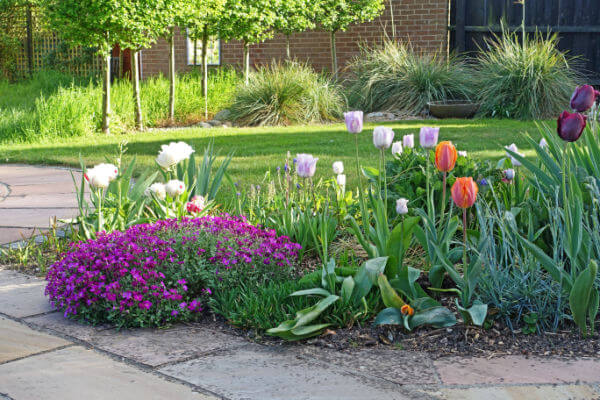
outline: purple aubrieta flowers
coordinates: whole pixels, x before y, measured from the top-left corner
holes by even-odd
[[[130,326],[157,325],[189,319],[203,310],[201,300],[212,293],[211,289],[203,286],[198,278],[202,260],[224,270],[238,266],[270,265],[274,268],[291,267],[297,260],[298,251],[301,246],[292,242],[286,236],[279,237],[274,230],[265,230],[247,223],[244,219],[227,215],[196,218],[172,219],[134,226],[123,232],[99,233],[97,239],[74,243],[48,271],[46,293],[54,307],[63,311],[64,315],[86,320],[93,323],[108,322]]]

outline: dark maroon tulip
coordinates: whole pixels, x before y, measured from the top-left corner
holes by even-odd
[[[587,118],[583,115],[579,113],[570,113],[567,111],[563,111],[558,118],[557,123],[557,132],[560,137],[564,140],[568,142],[574,142],[579,139],[586,125]]]
[[[584,112],[588,110],[592,107],[598,96],[600,96],[600,92],[596,91],[591,85],[584,85],[576,88],[571,98],[570,104],[572,109],[578,112]]]

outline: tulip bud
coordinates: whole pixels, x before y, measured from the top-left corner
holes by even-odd
[[[471,177],[463,177],[461,178],[457,178],[451,189],[452,198],[456,205],[461,208],[465,209],[471,207],[475,202],[477,198],[478,190],[478,186]]]
[[[401,198],[396,200],[396,211],[399,215],[403,215],[408,213],[408,204],[409,200],[405,198]]]
[[[593,105],[600,93],[594,89],[591,85],[584,85],[576,88],[572,96],[570,101],[570,105],[572,109],[578,112],[584,112],[590,109]]]
[[[414,148],[414,134],[403,135],[403,147],[410,148]]]
[[[518,152],[518,147],[513,143],[509,146],[505,147],[506,149],[511,151],[521,156],[525,156],[523,154]],[[513,155],[507,152],[507,156],[509,157],[511,161],[513,166],[517,167],[522,165]]]
[[[548,144],[546,140],[544,139],[546,138],[542,138],[539,143],[539,147],[544,150],[548,148]]]
[[[455,166],[457,158],[457,152],[455,146],[449,141],[443,141],[438,144],[435,151],[435,162],[436,166],[440,171],[444,172],[448,172],[453,170]]]
[[[205,207],[206,203],[204,197],[200,196],[194,196],[186,205],[186,209],[188,213],[195,214],[200,213]]]
[[[337,161],[332,164],[332,166],[334,174],[338,175],[343,173],[344,171],[344,166],[342,161]]]
[[[169,181],[168,181],[165,187],[166,192],[170,197],[174,198],[178,196],[179,196],[185,192],[185,183],[179,180],[171,180]]]
[[[344,113],[345,122],[348,132],[353,134],[357,134],[363,131],[363,111],[351,111]]]
[[[419,135],[420,143],[421,147],[427,149],[432,148],[436,146],[438,140],[439,132],[440,128],[428,127],[421,127]]]
[[[574,142],[579,139],[586,125],[587,118],[583,115],[578,113],[570,113],[566,111],[563,111],[558,118],[557,123],[557,132],[560,138],[568,142]]]
[[[399,156],[402,154],[403,150],[402,142],[398,141],[392,144],[391,151],[394,156]]]
[[[515,170],[513,169],[508,169],[504,171],[503,171],[505,179],[509,180],[510,181],[514,179],[515,175]]]
[[[153,195],[158,199],[163,201],[166,197],[166,189],[165,184],[161,183],[155,183],[151,185],[145,190],[145,195],[149,197]]]
[[[296,163],[296,172],[300,177],[305,178],[309,178],[313,177],[316,171],[316,164],[319,159],[314,157],[310,154],[297,154]]]
[[[373,134],[373,143],[375,147],[381,150],[389,148],[391,145],[394,137],[394,133],[392,129],[387,127],[379,126],[374,129]]]

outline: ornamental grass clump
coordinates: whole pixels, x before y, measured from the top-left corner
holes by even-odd
[[[207,217],[163,220],[152,224],[135,225],[123,232],[99,233],[96,239],[76,243],[48,270],[46,294],[55,308],[63,311],[65,316],[93,323],[110,323],[122,327],[158,326],[194,319],[203,309],[203,298],[211,294],[218,282],[234,283],[230,278],[244,272],[253,281],[258,274],[265,279],[277,274],[289,273],[297,260],[298,244],[293,243],[286,237],[278,237],[274,231],[267,231],[251,225],[239,218],[224,215]]]
[[[335,121],[342,115],[345,100],[338,87],[323,76],[318,74],[310,67],[306,65],[292,62],[281,64],[274,63],[270,66],[261,68],[251,76],[248,84],[238,86],[230,109],[232,120],[241,125],[257,126],[272,125],[286,125],[304,123],[319,123]]]
[[[409,45],[388,40],[379,47],[363,47],[360,54],[349,66],[350,76],[348,82],[350,82],[348,100],[351,107],[369,112],[376,111],[400,111],[413,115],[417,115],[427,110],[428,101],[467,100],[472,97],[472,75],[469,65],[462,59],[453,55],[446,57],[439,54],[428,54],[417,52]]]

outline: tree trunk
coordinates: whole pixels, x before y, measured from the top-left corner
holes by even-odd
[[[394,18],[393,5],[393,0],[389,0],[389,9],[391,18],[392,34],[392,39],[395,39],[396,37],[396,30]]]
[[[110,126],[111,105],[110,96],[111,60],[111,52],[110,47],[104,55],[103,87],[102,112],[102,133],[109,135],[110,133]]]
[[[290,39],[290,35],[288,34],[286,34],[286,57],[288,61],[291,60],[291,52]]]
[[[201,55],[202,61],[202,70],[203,74],[202,79],[202,92],[204,97],[205,107],[205,119],[208,119],[208,57],[207,50],[209,38],[208,30],[208,26],[204,25],[203,29],[202,38],[202,51]]]
[[[250,46],[245,40],[243,43],[244,66],[244,76],[245,84],[247,85],[249,84],[250,64]]]
[[[133,97],[134,103],[135,125],[137,130],[143,130],[143,124],[141,106],[140,90],[139,71],[139,50],[136,49],[131,51],[131,65],[132,77]]]
[[[194,38],[193,43],[194,47],[193,60],[194,68],[196,68],[198,63],[197,62],[197,40],[198,39]]]
[[[169,102],[169,111],[168,118],[170,123],[173,124],[175,120],[175,62],[175,56],[174,33],[175,27],[170,27],[169,38],[168,37],[169,45],[169,79],[170,83]]]
[[[337,80],[338,68],[337,56],[336,47],[336,36],[335,38],[336,32],[332,30],[331,35],[331,50],[332,72],[335,80],[336,78]]]

